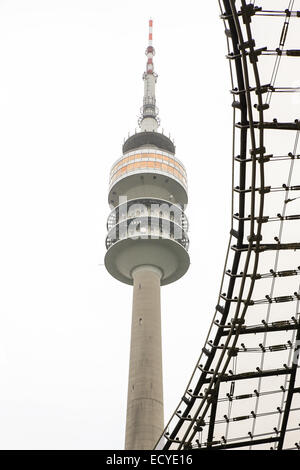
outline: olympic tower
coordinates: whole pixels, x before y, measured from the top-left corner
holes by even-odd
[[[175,156],[175,147],[172,140],[157,130],[160,123],[156,105],[155,88],[158,75],[154,72],[153,59],[155,52],[152,42],[152,20],[149,20],[149,42],[146,51],[147,61],[146,70],[143,75],[144,87],[144,96],[139,121],[140,131],[129,137],[123,145],[122,156],[115,163],[110,171],[108,201],[112,211],[108,218],[107,229],[105,265],[109,273],[115,278],[124,283],[133,285],[133,300],[126,429],[125,449],[134,450],[152,449],[162,432],[164,426],[161,333],[160,286],[174,282],[183,276],[189,267],[188,244],[188,223],[184,210],[187,203],[187,178],[184,166]]]

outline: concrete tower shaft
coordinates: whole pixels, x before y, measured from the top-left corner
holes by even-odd
[[[111,210],[107,223],[107,229],[105,265],[109,273],[119,281],[133,286],[133,301],[127,411],[125,447],[129,449],[152,449],[163,429],[163,392],[161,338],[160,286],[179,280],[188,269],[190,263],[189,256],[188,221],[184,211],[188,200],[187,189],[187,175],[183,164],[175,155],[175,147],[172,141],[162,133],[157,132],[159,122],[155,94],[156,75],[154,71],[153,58],[155,52],[152,43],[152,19],[149,23],[149,43],[146,51],[147,59],[146,71],[143,76],[144,84],[144,95],[139,122],[141,131],[128,138],[123,146],[123,155],[115,163],[110,172],[108,200]]]
[[[132,274],[134,280],[131,337],[130,364],[128,391],[128,398],[125,449],[151,449],[159,437],[164,424],[163,415],[162,359],[161,322],[160,285],[161,271],[153,266],[146,265],[135,268]]]

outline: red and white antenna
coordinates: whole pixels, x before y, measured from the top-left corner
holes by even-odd
[[[149,46],[152,46],[152,33],[153,21],[151,18],[149,21]]]
[[[148,59],[147,62],[147,68],[146,73],[151,74],[153,74],[154,69],[153,64],[153,56],[155,55],[155,51],[152,44],[153,34],[153,21],[151,18],[149,21],[149,31],[148,42],[148,46],[146,50],[146,54]]]
[[[146,70],[143,75],[144,85],[144,91],[143,106],[141,109],[141,115],[139,119],[139,124],[143,132],[144,131],[156,131],[160,123],[158,115],[158,109],[156,106],[155,90],[155,86],[157,78],[157,75],[154,71],[153,58],[155,54],[155,50],[152,44],[153,36],[153,21],[151,18],[149,21],[148,46],[145,53],[147,57]]]

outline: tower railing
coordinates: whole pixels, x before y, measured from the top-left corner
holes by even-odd
[[[111,230],[118,223],[131,218],[140,216],[161,217],[172,222],[176,222],[184,231],[188,232],[188,220],[186,215],[180,206],[176,204],[172,204],[168,201],[156,198],[141,198],[137,199],[126,200],[114,208],[110,214],[107,221],[107,230]]]

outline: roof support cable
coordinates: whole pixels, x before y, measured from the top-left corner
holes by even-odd
[[[274,87],[276,80],[281,60],[282,55],[282,51],[284,47],[288,31],[288,29],[290,21],[290,15],[289,13],[292,9],[294,4],[294,0],[290,0],[289,3],[288,7],[285,12],[286,12],[286,15],[281,34],[279,44],[279,46],[277,50],[277,55],[276,57],[270,82],[271,87]],[[266,99],[266,104],[270,105],[271,100],[272,96],[272,89],[268,91]]]
[[[287,13],[286,10],[267,10],[261,9],[256,11],[256,16],[259,17],[285,17]],[[294,10],[290,10],[289,12],[289,16],[292,17],[296,18],[300,18],[300,16],[299,11]]]
[[[229,427],[230,417],[231,419],[232,407],[233,403],[232,400],[234,395],[235,383],[236,382],[232,381],[230,387],[230,391],[227,395],[229,401],[228,406],[227,415],[225,419],[226,419],[226,427],[224,436],[226,441],[227,441],[228,437]],[[234,375],[236,375],[237,367],[237,356],[233,356],[235,357],[232,357],[233,364],[232,368],[234,373]]]
[[[240,400],[245,399],[253,398],[253,397],[257,396],[256,393],[252,393],[241,395],[230,396],[229,392],[226,397],[219,398],[218,401],[219,403],[223,402]],[[280,388],[282,389],[263,392],[260,393],[261,396],[268,396],[272,395],[279,394],[283,393],[283,388]]]

